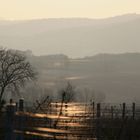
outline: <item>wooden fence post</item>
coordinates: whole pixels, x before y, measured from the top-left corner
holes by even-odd
[[[133,103],[132,107],[132,111],[133,115],[132,117],[134,121],[135,118],[135,103]]]
[[[15,104],[12,103],[12,104],[7,105],[6,110],[6,135],[5,140],[14,140],[15,139],[14,132],[13,133],[14,129],[14,117],[16,108]]]
[[[111,107],[111,119],[115,118],[114,117],[114,109],[112,105]]]
[[[123,107],[122,114],[122,119],[125,119],[126,113],[126,105],[127,104],[123,103]]]
[[[101,114],[101,107],[100,103],[97,103],[97,118],[100,118]]]
[[[18,111],[18,102],[16,102],[16,111]]]
[[[65,115],[66,117],[68,115],[67,110],[67,106],[68,108],[67,102],[65,102]]]
[[[49,109],[49,114],[52,114],[52,104],[50,102]]]
[[[96,127],[95,132],[96,130],[95,134],[96,132],[96,138],[99,139],[100,139],[101,135],[100,134],[101,126],[100,128],[100,124],[101,110],[101,104],[99,103],[97,103],[96,118],[97,116],[96,123]]]
[[[22,97],[19,101],[19,111],[24,111],[24,99]]]
[[[58,105],[56,101],[55,105],[56,111],[56,116],[58,113]]]
[[[18,134],[17,137],[18,140],[24,140],[24,130],[23,129],[25,125],[25,117],[21,114],[19,114],[17,119],[19,120],[17,120],[18,126],[19,131],[21,131],[21,134]],[[19,111],[22,112],[24,111],[24,99],[22,98],[20,99],[19,100]]]
[[[92,106],[93,112],[92,111],[93,115],[93,119],[94,119],[95,109],[95,104],[96,103],[92,102]]]

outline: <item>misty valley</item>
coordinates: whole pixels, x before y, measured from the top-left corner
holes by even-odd
[[[69,58],[65,55],[57,55],[41,56],[37,56],[29,55],[28,58],[35,68],[40,72],[38,81],[41,87],[47,88],[55,91],[60,88],[64,86],[68,82],[75,86],[78,91],[78,100],[83,101],[93,99],[91,98],[97,99],[97,102],[112,102],[116,103],[122,101],[130,103],[133,102],[139,102],[140,97],[139,92],[140,88],[139,84],[140,80],[140,63],[139,65],[140,57],[140,53],[126,53],[124,54],[101,54],[89,57],[73,59]]]

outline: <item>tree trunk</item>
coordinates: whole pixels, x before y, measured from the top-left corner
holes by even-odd
[[[0,106],[1,106],[3,94],[5,89],[5,87],[2,87],[2,88],[0,92]]]

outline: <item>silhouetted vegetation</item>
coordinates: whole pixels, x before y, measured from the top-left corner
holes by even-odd
[[[27,61],[25,56],[17,51],[12,50],[0,49],[0,110],[4,103],[3,98],[4,94],[6,94],[5,91],[6,89],[15,90],[15,91],[19,89],[20,86],[25,84],[25,82],[29,80],[33,80],[34,79],[36,74],[35,73],[30,63]]]

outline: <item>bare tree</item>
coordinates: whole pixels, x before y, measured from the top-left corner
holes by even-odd
[[[75,100],[76,95],[76,91],[74,86],[69,82],[67,82],[67,84],[64,88],[59,91],[60,93],[60,97],[63,102],[71,102]]]
[[[0,49],[0,105],[2,102],[2,100],[6,89],[9,88],[13,88],[17,89],[18,88],[22,85],[24,85],[25,82],[29,80],[33,80],[36,76],[35,76],[36,74],[33,69],[31,65],[26,59],[27,58],[23,55],[24,54],[14,50]]]

